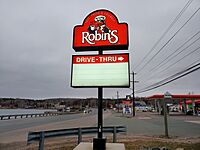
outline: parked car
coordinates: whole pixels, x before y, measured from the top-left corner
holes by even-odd
[[[193,115],[193,110],[188,110],[186,114],[187,115]]]

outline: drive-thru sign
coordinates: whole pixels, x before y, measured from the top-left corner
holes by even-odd
[[[105,54],[103,55],[74,55],[72,61],[72,87],[124,87],[129,87],[129,82],[130,84],[129,77],[129,55],[127,54]]]

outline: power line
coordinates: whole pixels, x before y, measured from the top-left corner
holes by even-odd
[[[165,85],[176,80],[185,76],[193,72],[198,70],[199,68],[200,70],[200,67],[197,68],[192,70],[191,71],[184,74],[180,76],[173,79],[171,79],[171,80],[159,85],[145,90],[138,92],[135,93],[141,93],[149,91],[157,88]]]
[[[186,68],[190,67],[200,61],[200,58],[198,59],[186,67]],[[150,78],[149,78],[144,81],[149,80],[153,77],[151,75]],[[186,70],[186,69],[185,68],[185,70]],[[149,87],[149,86],[148,85],[148,87]]]
[[[195,64],[200,61],[200,58],[198,59],[194,62],[187,67],[189,67]]]
[[[197,35],[200,33],[200,31],[199,31],[191,37],[179,47],[173,52],[169,55],[157,65],[155,66],[151,69],[150,68],[150,72],[155,71],[153,70],[158,69],[167,63],[165,63],[168,59],[168,62],[177,56],[185,50],[192,45],[197,41],[200,39],[200,37],[194,41],[189,45],[185,48],[175,55],[173,55],[177,52],[190,41]],[[172,57],[171,58],[171,59],[168,58]]]
[[[176,77],[169,80],[165,82],[148,88],[143,89],[145,90],[142,89],[135,92],[138,93],[142,93],[155,89],[165,85],[176,80],[185,76],[200,69],[200,67],[199,65],[200,65],[200,63],[199,63],[195,65],[191,67],[190,66],[190,69],[189,68],[186,70],[190,70],[190,71]],[[193,69],[194,67],[195,69],[191,70],[191,69],[192,67]],[[196,67],[197,67],[196,69],[195,67]],[[198,67],[197,66],[199,66],[199,67]]]
[[[190,17],[178,30],[179,31],[176,31],[174,35],[160,48],[158,52],[151,57],[150,60],[145,63],[142,68],[138,71],[136,72],[138,73],[143,69],[157,56],[169,42],[177,35],[180,30],[181,32],[181,28],[182,30],[183,28],[195,15],[200,9],[199,7]]]
[[[189,53],[185,55],[181,58],[175,62],[174,61],[173,65],[167,65],[169,66],[160,71],[161,72],[163,72],[167,70],[182,60],[192,54],[197,51],[200,47],[199,47],[195,49]]]
[[[196,62],[198,66],[199,64],[200,59],[198,59],[189,65],[183,70],[171,76],[160,81],[156,83],[151,85],[144,88],[142,89],[144,89],[157,85],[170,79],[185,72],[185,71],[189,71],[188,70],[193,68],[197,66],[193,64],[196,64]]]
[[[173,64],[173,65],[170,65],[166,68],[165,68],[159,72],[158,73],[162,72],[166,72],[166,70],[167,70],[173,66],[174,65],[176,64],[188,56],[197,51],[200,47],[197,48],[188,54],[184,56],[174,63]]]
[[[155,66],[151,69],[150,69],[149,73],[152,73],[150,72],[154,71],[154,73],[158,72],[153,70],[157,69],[158,71],[159,69],[160,68],[166,64],[168,63],[174,58],[187,49],[191,46],[197,41],[200,39],[200,37],[194,41],[186,47],[179,52],[178,51],[190,41],[197,35],[200,33],[200,31],[199,31],[196,33],[185,42],[179,47],[175,50],[175,52],[171,53],[168,57],[163,60],[162,61],[162,62]],[[168,62],[166,63],[165,64],[166,60],[168,60]],[[153,74],[151,74],[150,78],[151,78]],[[141,75],[139,79],[141,79],[141,76],[143,75]],[[177,52],[179,53],[176,54],[176,51]],[[177,55],[173,56],[175,54]]]
[[[137,65],[135,69],[137,69],[144,61],[146,59],[159,43],[169,31],[178,20],[184,12],[189,6],[192,2],[194,0],[189,0],[185,5],[183,8],[176,17],[173,21],[161,36],[158,40],[153,46],[150,50],[143,58],[139,64]]]
[[[200,63],[197,63],[197,64],[188,68],[184,69],[184,70],[177,73],[171,76],[166,78],[167,79],[164,79],[157,83],[153,85],[149,86],[148,87],[148,88],[152,86],[155,86],[162,83],[167,81],[179,75],[183,74],[183,73],[188,71],[198,66],[199,64],[200,66]]]

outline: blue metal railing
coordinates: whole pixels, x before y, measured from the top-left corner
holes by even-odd
[[[27,144],[31,144],[34,141],[39,141],[39,150],[43,150],[44,148],[44,139],[49,138],[57,137],[68,136],[78,136],[78,142],[79,144],[82,140],[82,135],[89,134],[93,134],[97,133],[97,127],[87,127],[83,128],[71,128],[67,129],[51,130],[47,131],[33,132],[29,132],[28,135]],[[113,142],[114,144],[117,140],[117,133],[126,133],[126,126],[106,126],[108,127],[103,127],[103,133],[113,133]]]

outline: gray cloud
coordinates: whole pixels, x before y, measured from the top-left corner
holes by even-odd
[[[73,27],[78,24],[82,24],[83,19],[92,11],[102,8],[110,10],[116,14],[120,22],[125,22],[129,23],[130,42],[129,52],[131,57],[131,70],[135,67],[158,39],[187,2],[187,0],[166,0],[162,1],[158,0],[127,1],[119,0],[94,1],[90,0],[83,1],[79,0],[69,1],[59,0],[61,1],[49,0],[36,1],[32,0],[28,1],[24,0],[14,1],[0,0],[0,17],[1,21],[0,26],[0,97],[27,97],[34,98],[57,97],[97,97],[97,89],[74,89],[70,87],[71,54],[76,54],[72,48]],[[147,66],[141,74],[136,75],[136,79],[145,74],[141,79],[140,83],[136,84],[136,88],[142,88],[144,84],[157,82],[159,78],[157,75],[149,81],[144,81],[150,69],[159,62],[163,60],[165,55],[169,54],[173,49],[181,44],[190,36],[199,30],[200,14],[198,13],[184,29],[177,36],[156,59]],[[186,93],[192,91],[196,93],[200,93],[200,83],[198,79],[200,75],[198,71],[186,77],[159,89],[142,94],[137,96],[142,96],[169,91],[173,93]],[[158,46],[157,51],[184,22],[200,5],[199,0],[195,0],[183,15],[178,22]],[[199,58],[199,53],[195,53],[172,69],[167,74],[163,74],[162,77],[173,74],[176,70],[178,72],[191,62]],[[122,98],[131,93],[131,89],[104,89],[104,97],[116,97],[116,91],[118,90]],[[194,47],[200,46],[199,40]],[[108,53],[115,53],[110,50]],[[84,54],[92,54],[87,52]]]

